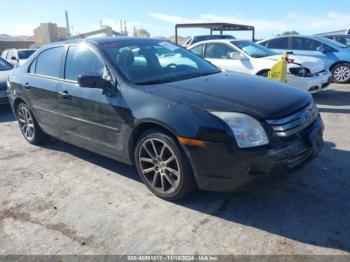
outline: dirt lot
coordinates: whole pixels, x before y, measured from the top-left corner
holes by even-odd
[[[0,115],[0,254],[185,254],[287,254],[350,254],[350,85],[333,85],[329,90],[315,96],[325,123],[325,147],[320,157],[298,172],[291,180],[253,192],[222,194],[197,191],[186,200],[176,204],[163,201],[152,195],[140,181],[133,168],[52,139],[45,147],[36,147],[26,143],[7,107],[1,107]]]

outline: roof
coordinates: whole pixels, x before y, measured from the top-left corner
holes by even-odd
[[[233,31],[250,30],[254,30],[254,28],[253,26],[237,24],[227,23],[188,23],[186,24],[176,24],[176,28],[199,28],[210,29],[214,31]]]
[[[53,47],[66,44],[78,44],[83,43],[102,44],[111,42],[128,41],[132,40],[135,41],[159,41],[159,39],[152,38],[132,37],[120,36],[122,37],[117,36],[119,37],[101,37],[82,39],[73,39],[50,43],[46,44],[41,47],[44,48]],[[165,41],[167,40],[163,40],[161,41]]]

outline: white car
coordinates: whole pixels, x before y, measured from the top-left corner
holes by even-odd
[[[6,61],[4,59],[0,58],[0,105],[2,104],[6,104],[8,103],[7,86],[8,75],[9,73],[13,68],[13,66]]]
[[[37,50],[35,49],[7,49],[2,52],[1,57],[11,64],[16,67],[21,65],[25,63],[30,56]]]
[[[267,77],[268,72],[276,63],[276,62],[281,56],[262,46],[247,40],[211,40],[198,43],[189,47],[187,49],[209,61],[216,66],[226,70],[245,73]],[[290,85],[301,88],[312,93],[318,92],[326,88],[330,83],[331,74],[325,67],[324,63],[320,59],[311,57],[291,55],[288,57],[295,62],[288,64],[287,73],[287,83]]]

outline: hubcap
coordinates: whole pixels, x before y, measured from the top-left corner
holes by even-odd
[[[349,80],[350,76],[350,69],[348,67],[344,66],[340,66],[336,68],[334,72],[334,78],[338,81],[344,82]]]
[[[19,124],[22,132],[25,137],[30,140],[32,140],[34,137],[35,132],[34,127],[33,119],[28,111],[25,107],[21,107],[18,113]]]
[[[140,148],[139,153],[139,163],[143,176],[147,182],[152,188],[158,192],[168,194],[174,192],[178,188],[181,176],[181,172],[179,163],[177,158],[174,152],[167,143],[161,140],[157,139],[148,139],[143,142]]]

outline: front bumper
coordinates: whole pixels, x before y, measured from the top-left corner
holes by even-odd
[[[304,89],[306,91],[310,92],[311,94],[319,92],[323,90],[330,85],[332,76],[330,72],[328,71],[324,71],[326,72],[321,73],[320,72],[318,76],[308,77],[301,77],[290,74],[287,74],[287,83],[290,85]]]
[[[249,187],[256,187],[260,186],[289,177],[292,172],[302,166],[313,158],[318,155],[323,145],[323,123],[319,116],[312,125],[302,132],[287,140],[283,140],[279,139],[268,146],[245,150],[235,148],[233,145],[206,142],[205,146],[201,148],[191,146],[187,146],[185,150],[189,157],[196,178],[197,184],[200,189],[220,192],[230,192]]]

